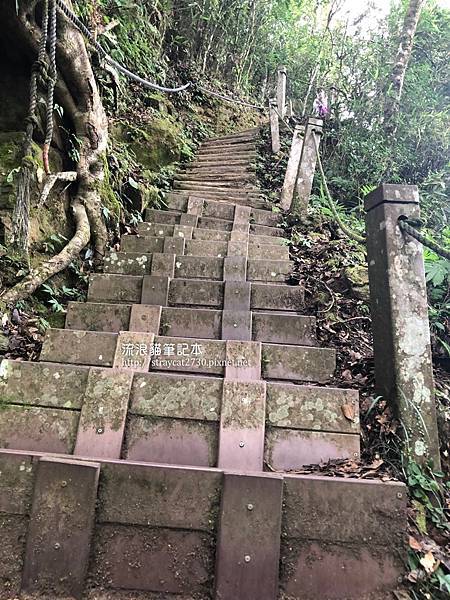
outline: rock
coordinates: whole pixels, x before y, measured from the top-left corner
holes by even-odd
[[[355,297],[366,302],[370,301],[369,287],[368,270],[366,266],[362,265],[353,265],[355,266],[347,267],[344,271],[344,275]]]
[[[4,353],[8,350],[9,346],[9,340],[8,336],[2,333],[0,333],[0,353]]]

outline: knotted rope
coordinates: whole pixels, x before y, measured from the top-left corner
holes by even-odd
[[[49,61],[50,65],[48,73],[47,100],[46,123],[46,136],[43,149],[43,157],[44,169],[47,174],[50,174],[49,159],[49,151],[53,135],[53,122],[54,100],[54,92],[57,78],[56,57],[57,25],[57,21],[56,0],[50,0],[49,13],[50,28],[49,29]]]
[[[44,73],[46,68],[46,49],[49,19],[49,7],[48,0],[44,0],[41,28],[41,35],[37,59],[33,65],[30,82],[29,103],[28,115],[26,119],[26,126],[25,137],[23,145],[23,156],[21,168],[18,175],[17,198],[13,214],[12,235],[12,241],[17,247],[23,249],[27,254],[28,250],[29,218],[30,206],[30,191],[32,176],[32,145],[34,129],[37,123],[38,77]]]

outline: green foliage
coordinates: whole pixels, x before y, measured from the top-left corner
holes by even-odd
[[[54,313],[65,313],[66,311],[64,305],[70,300],[82,300],[84,297],[84,293],[77,288],[71,288],[65,285],[58,287],[54,285],[46,283],[41,286],[41,289],[44,293],[46,297],[46,302],[51,308]]]
[[[413,597],[419,599],[448,597],[450,590],[450,576],[440,564],[441,550],[438,545],[429,541],[433,530],[436,529],[446,536],[450,533],[450,525],[445,511],[446,495],[449,491],[450,485],[448,481],[444,483],[444,473],[434,471],[428,467],[422,467],[413,461],[406,466],[407,483],[415,516],[414,523],[418,532],[417,538],[410,538],[410,549],[408,557],[408,565],[410,572],[409,580],[420,583],[419,587],[413,586],[411,590]]]

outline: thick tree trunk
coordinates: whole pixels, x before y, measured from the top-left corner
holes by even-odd
[[[76,169],[77,177],[72,205],[72,215],[74,219],[75,231],[73,237],[61,253],[35,269],[21,282],[3,296],[2,302],[14,302],[29,295],[47,279],[67,266],[92,239],[96,258],[102,257],[107,241],[107,231],[102,217],[100,191],[104,177],[104,159],[108,138],[108,125],[84,40],[80,32],[58,10],[58,30],[57,59],[58,79],[55,92],[57,103],[63,107],[65,116],[71,123],[73,133],[79,141],[79,159]],[[18,14],[15,13],[15,2],[6,2],[6,7],[0,8],[0,22],[14,28],[17,35],[17,42],[26,46],[33,61],[36,54],[40,32],[37,22],[39,0],[20,0]],[[66,0],[70,7],[70,0]]]
[[[409,5],[404,20],[399,46],[389,81],[385,96],[384,119],[385,130],[390,133],[394,132],[396,128],[396,118],[399,111],[405,76],[409,61],[412,53],[414,38],[423,5],[425,0],[410,0]]]

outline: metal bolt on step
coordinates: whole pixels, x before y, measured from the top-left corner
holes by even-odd
[[[67,481],[63,480],[61,483],[61,487],[63,487],[63,488],[67,486]]]
[[[245,555],[244,560],[247,564],[248,563],[252,560],[251,559],[250,555]]]
[[[239,444],[239,447],[242,448],[246,445],[245,444],[242,440]]]
[[[237,323],[234,323],[233,326],[235,329],[237,327]]]
[[[250,511],[252,511],[254,507],[254,505],[250,503],[247,505],[247,509]]]
[[[60,549],[60,543],[56,542],[54,545],[54,549],[56,550]]]
[[[397,494],[397,498],[399,499],[403,498],[403,494],[402,492],[398,492]]]
[[[96,433],[98,434],[102,434],[104,433],[104,429],[100,427],[98,429],[97,427]]]

